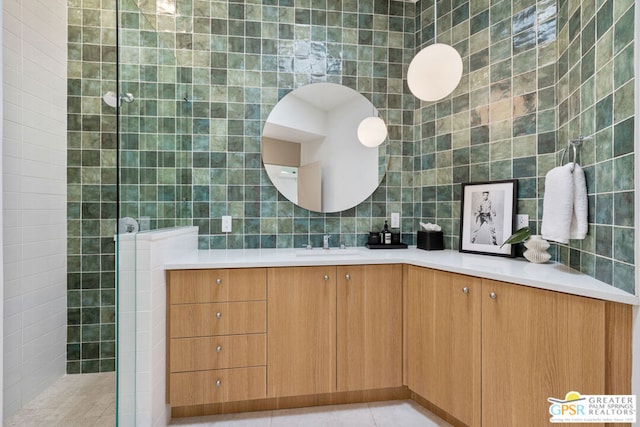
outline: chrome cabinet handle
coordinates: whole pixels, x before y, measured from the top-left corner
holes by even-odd
[[[221,312],[217,312],[216,314],[216,318],[219,319],[222,317],[222,313]]]
[[[216,284],[219,285],[222,283],[222,279],[221,278],[217,278],[216,280]]]
[[[327,281],[329,280],[329,276],[328,275],[324,275],[324,280]]]
[[[469,289],[468,287],[464,287],[463,289],[462,287],[462,291],[464,294],[468,294],[469,293]]]
[[[216,347],[216,352],[219,353],[222,351],[222,345],[221,347],[220,345]]]
[[[491,292],[489,295],[491,299],[495,300],[496,298],[497,300],[497,294],[495,292]]]
[[[216,387],[220,387],[221,385],[221,381],[219,378],[217,381],[216,379],[215,385]]]
[[[350,280],[350,276],[351,275],[347,274],[346,273],[345,278],[348,282]]]

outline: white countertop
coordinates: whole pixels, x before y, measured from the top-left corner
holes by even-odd
[[[340,265],[379,264],[402,263],[452,272],[588,297],[635,305],[639,304],[640,298],[558,263],[535,264],[519,258],[506,258],[464,253],[452,250],[434,251],[426,251],[414,248],[391,250],[371,250],[367,248],[359,247],[344,250],[333,248],[329,251],[318,249],[309,250],[301,249],[254,249],[232,250],[204,250],[190,251],[182,257],[174,260],[165,265],[165,269],[173,270],[179,269],[232,268]]]

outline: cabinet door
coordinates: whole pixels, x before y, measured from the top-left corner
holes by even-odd
[[[203,393],[204,403],[230,402],[247,400],[262,399],[266,397],[266,368],[263,366],[207,371],[203,372],[204,379],[203,381],[204,389]]]
[[[371,389],[402,386],[402,265],[362,265],[360,266],[341,266],[337,268],[337,391],[345,391]]]
[[[568,391],[576,391],[582,394],[605,394],[605,342],[605,302],[592,299],[487,280],[483,280],[482,311],[482,347],[483,351],[482,374],[482,424],[486,426],[504,425],[530,426],[535,427],[549,424],[549,397],[563,399]]]
[[[177,270],[167,272],[170,292],[169,297],[169,304],[180,304],[214,302],[266,300],[266,268],[251,268],[249,269]]]
[[[407,349],[408,353],[407,380],[410,389],[467,425],[480,425],[481,409],[481,332],[480,328],[481,312],[481,280],[476,278],[424,268],[408,266],[407,323]]]
[[[202,304],[184,304],[171,306],[169,324],[169,338],[180,338],[257,333],[264,333],[266,326],[266,301],[252,301],[250,302],[222,303]]]
[[[169,367],[169,372],[181,372],[235,368],[251,366],[266,366],[266,347],[267,339],[266,334],[248,334],[243,335],[185,338],[175,338],[170,340]]]
[[[301,268],[272,268],[268,270],[268,396],[273,397],[325,393],[336,391],[336,288],[335,267],[303,267]]]
[[[170,373],[171,386],[169,394],[169,403],[173,406],[189,406],[223,402],[262,399],[266,397],[266,370],[264,366],[231,369]]]

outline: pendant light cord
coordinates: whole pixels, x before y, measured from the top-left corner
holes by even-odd
[[[434,0],[434,44],[438,43],[437,42],[437,0]]]

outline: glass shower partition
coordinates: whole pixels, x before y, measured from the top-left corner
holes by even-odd
[[[139,270],[136,258],[136,242],[139,235],[159,229],[192,224],[192,112],[193,96],[191,92],[190,68],[179,66],[176,54],[174,33],[158,31],[157,26],[175,18],[175,10],[163,8],[141,10],[134,0],[118,0],[117,16],[118,68],[117,78],[118,108],[118,171],[117,175],[118,195],[118,223],[116,264],[117,268],[117,418],[119,426],[136,426],[141,416],[152,416],[145,394],[139,391],[149,389],[148,367],[138,359],[142,347],[148,348],[149,344],[143,341],[148,338],[139,314],[147,308],[139,296],[148,291],[137,289]]]

